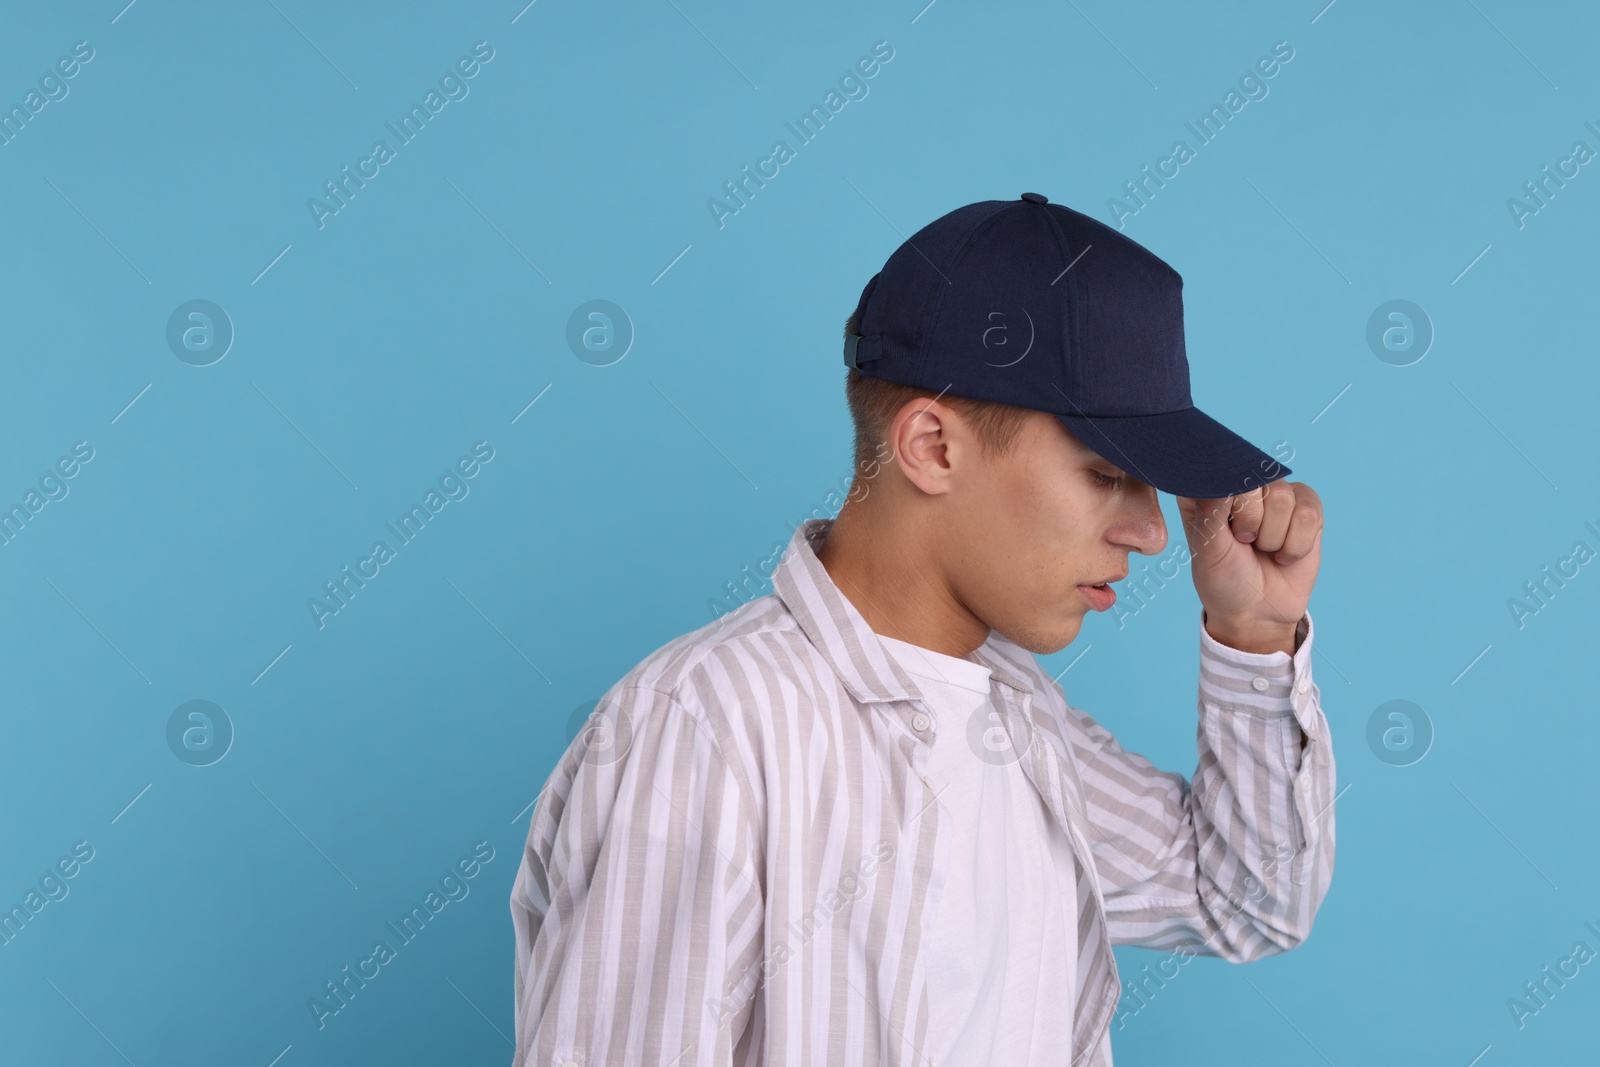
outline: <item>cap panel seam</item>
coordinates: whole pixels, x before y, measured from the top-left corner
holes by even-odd
[[[921,331],[922,341],[916,356],[917,365],[912,369],[916,377],[921,378],[927,356],[928,342],[932,327],[940,318],[947,299],[956,287],[953,279],[948,279],[946,285],[928,311]],[[949,269],[952,275],[958,273],[958,266],[971,247],[978,232],[985,224],[991,222],[1002,210],[1014,202],[997,200],[986,202],[995,206],[975,221],[954,251],[950,259]]]
[[[1081,303],[1076,278],[1065,278],[1067,288],[1062,302],[1066,305],[1064,326],[1066,331],[1061,358],[1060,372],[1065,379],[1068,374],[1068,367],[1076,367],[1081,355],[1079,348],[1080,326],[1078,316]],[[1056,236],[1059,256],[1067,265],[1063,273],[1069,273],[1073,261],[1069,259],[1069,249],[1065,233],[1057,214],[1045,207]],[[1063,396],[1077,407],[1077,401],[1066,396],[1063,389]],[[1074,384],[1069,380],[1063,382],[1064,386]],[[1059,405],[1052,399],[1051,403],[1059,409]]]

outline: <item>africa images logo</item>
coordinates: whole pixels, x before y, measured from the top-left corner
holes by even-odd
[[[477,76],[483,67],[494,59],[495,51],[486,40],[474,44],[471,56],[462,56],[438,78],[437,89],[429,87],[420,103],[415,102],[394,122],[386,122],[385,126],[396,140],[393,147],[385,140],[375,141],[368,156],[358,160],[353,172],[349,164],[343,165],[338,179],[324,182],[323,189],[326,199],[313,196],[307,200],[307,207],[318,230],[324,229],[328,218],[340,213],[366,184],[381,173],[382,168],[397,157],[399,148],[409,144],[420,135],[432,118],[442,112],[449,103],[465,100],[470,92],[469,80]]]
[[[1215,102],[1195,119],[1184,123],[1184,127],[1196,142],[1194,148],[1183,138],[1175,140],[1168,154],[1156,161],[1153,171],[1150,164],[1142,165],[1139,177],[1126,181],[1122,189],[1126,199],[1108,197],[1107,210],[1118,231],[1125,229],[1127,220],[1140,213],[1166,184],[1180,175],[1183,167],[1198,157],[1200,150],[1213,142],[1250,103],[1265,100],[1270,92],[1269,82],[1295,57],[1295,50],[1285,39],[1273,43],[1270,54],[1262,56],[1238,78],[1237,88],[1228,87],[1220,103]]]
[[[335,616],[347,607],[367,584],[382,573],[382,568],[398,558],[398,550],[414,541],[449,503],[465,500],[471,489],[470,483],[495,456],[494,447],[484,439],[473,445],[471,455],[464,455],[439,478],[437,489],[429,487],[421,502],[414,504],[395,520],[384,522],[395,543],[392,547],[385,538],[375,540],[368,555],[357,560],[353,571],[350,564],[343,565],[336,579],[325,581],[323,588],[324,597],[312,596],[306,602],[311,619],[318,630],[324,629],[328,618]]]
[[[784,167],[798,157],[798,149],[810,144],[849,103],[866,99],[870,92],[869,82],[895,57],[895,49],[885,39],[873,43],[870,56],[862,56],[839,77],[836,89],[829,87],[819,105],[815,103],[796,120],[784,122],[785,129],[795,138],[795,147],[782,138],[774,142],[768,155],[758,160],[754,169],[748,164],[742,165],[739,176],[723,183],[724,200],[717,195],[707,199],[706,206],[718,230],[723,230],[727,219],[740,213],[770,181],[778,177]]]
[[[986,317],[986,325],[981,335],[981,343],[986,354],[996,356],[998,362],[986,358],[982,361],[990,367],[1002,368],[1009,367],[1021,362],[1031,352],[1036,336],[1036,329],[1031,315],[1026,308],[1019,305],[1015,310],[1019,315],[1006,311],[990,311]]]

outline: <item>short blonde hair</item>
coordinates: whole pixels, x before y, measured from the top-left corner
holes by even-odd
[[[877,450],[895,416],[907,402],[919,398],[938,399],[954,408],[973,429],[986,455],[1005,456],[1011,452],[1030,412],[1025,408],[933,391],[863,375],[853,367],[848,370],[845,385],[847,401],[854,429],[856,465],[863,467],[875,458],[882,458]],[[856,318],[853,312],[844,327],[845,338],[858,332]]]

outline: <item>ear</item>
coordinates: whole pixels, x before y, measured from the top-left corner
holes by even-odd
[[[905,478],[924,493],[934,495],[949,492],[955,464],[972,462],[977,456],[977,442],[954,408],[930,397],[917,397],[903,405],[890,424],[888,439],[894,451],[894,459]]]

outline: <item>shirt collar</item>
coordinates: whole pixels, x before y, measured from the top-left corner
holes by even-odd
[[[792,614],[807,637],[853,697],[862,702],[915,699],[922,696],[913,678],[898,665],[852,602],[838,588],[817,555],[836,520],[825,518],[807,520],[797,527],[772,578],[774,592]],[[993,630],[977,652],[978,659],[991,670],[992,678],[1026,695],[1034,689],[1021,660],[1030,654]]]

